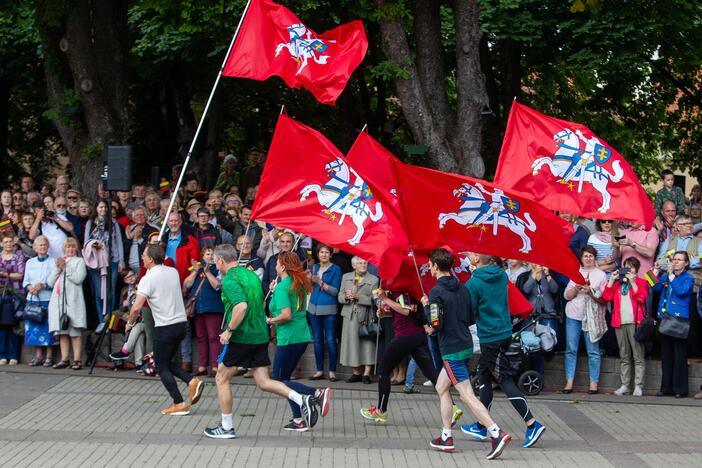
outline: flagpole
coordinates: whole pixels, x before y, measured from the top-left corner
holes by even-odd
[[[163,238],[169,215],[173,208],[174,202],[190,160],[191,156],[209,109],[211,103],[219,83],[224,68],[230,55],[236,40],[242,24],[250,6],[252,0],[248,0],[246,5],[221,66],[209,96],[199,123],[184,162],[174,190],[173,190],[165,218],[166,222],[162,224],[159,234],[159,241]]]
[[[426,295],[421,279],[421,277],[415,255],[411,243],[409,247],[410,249],[410,253],[412,257],[415,269],[420,287],[423,296]]]

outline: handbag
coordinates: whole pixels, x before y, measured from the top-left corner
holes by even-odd
[[[65,291],[66,283],[66,274],[64,270],[63,275],[62,287],[61,294],[62,292],[61,305],[61,309],[59,317],[59,324],[60,330],[65,331],[69,329],[70,323],[70,319],[66,311],[66,289]]]
[[[655,332],[655,327],[656,321],[647,313],[645,313],[641,321],[637,324],[635,326],[634,338],[637,342],[642,343],[648,342],[652,340],[654,336]]]
[[[196,315],[196,311],[197,301],[199,297],[202,287],[207,279],[204,275],[201,279],[200,283],[194,294],[186,300],[185,307],[185,311],[186,317],[193,317]]]
[[[659,332],[664,335],[679,339],[687,339],[690,327],[690,320],[680,317],[672,316],[666,313],[664,313],[659,326]]]
[[[23,320],[28,321],[34,323],[41,323],[45,321],[47,316],[47,309],[37,302],[27,301],[24,306],[17,311],[16,318],[19,320]]]
[[[3,290],[0,300],[0,326],[13,326],[17,325],[16,312],[20,305],[19,300],[15,295],[11,287],[8,288],[8,284],[6,284]]]
[[[368,319],[360,324],[359,325],[359,337],[366,339],[371,339],[375,340],[380,333],[380,328],[379,323],[375,315],[371,310],[368,315]]]

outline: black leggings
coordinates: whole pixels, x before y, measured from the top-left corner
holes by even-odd
[[[393,369],[398,366],[405,357],[411,354],[421,371],[435,386],[438,375],[437,370],[435,367],[428,347],[426,335],[422,332],[411,336],[395,336],[388,344],[384,350],[383,356],[380,365],[380,374],[378,384],[378,409],[382,412],[386,412],[391,388],[391,382],[390,375]]]
[[[192,376],[186,372],[173,360],[186,333],[186,322],[183,322],[165,326],[155,327],[154,338],[154,347],[153,354],[157,371],[162,383],[169,393],[175,404],[183,403],[183,399],[175,380],[174,375],[187,384],[191,381]]]
[[[498,381],[500,387],[505,394],[512,405],[525,422],[531,420],[533,416],[528,406],[526,399],[521,391],[517,388],[511,375],[500,374]],[[483,367],[479,366],[478,370],[479,388],[479,397],[482,403],[489,411],[491,407],[493,396],[492,379],[493,375],[488,367]],[[479,422],[477,426],[482,427]]]

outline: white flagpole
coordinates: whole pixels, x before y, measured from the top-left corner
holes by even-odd
[[[169,215],[173,208],[174,202],[190,160],[192,152],[196,143],[202,127],[205,120],[212,100],[219,83],[224,68],[231,53],[239,32],[252,0],[248,0],[235,32],[232,39],[213,86],[194,136],[189,149],[176,185],[172,193],[167,212],[165,216],[165,220],[161,227],[158,239],[162,240],[168,220]]]

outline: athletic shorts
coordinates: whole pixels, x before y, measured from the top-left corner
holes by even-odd
[[[477,370],[477,374],[483,376],[490,374],[494,377],[495,381],[500,382],[503,377],[511,377],[515,375],[515,371],[511,365],[508,357],[506,353],[511,343],[511,338],[501,341],[489,343],[480,343],[481,352]]]
[[[443,366],[451,382],[454,386],[462,382],[470,379],[468,367],[469,360],[443,360]]]
[[[224,347],[221,363],[227,367],[236,367],[251,368],[266,367],[270,365],[270,361],[268,351],[268,343],[260,344],[252,344],[230,343]]]

